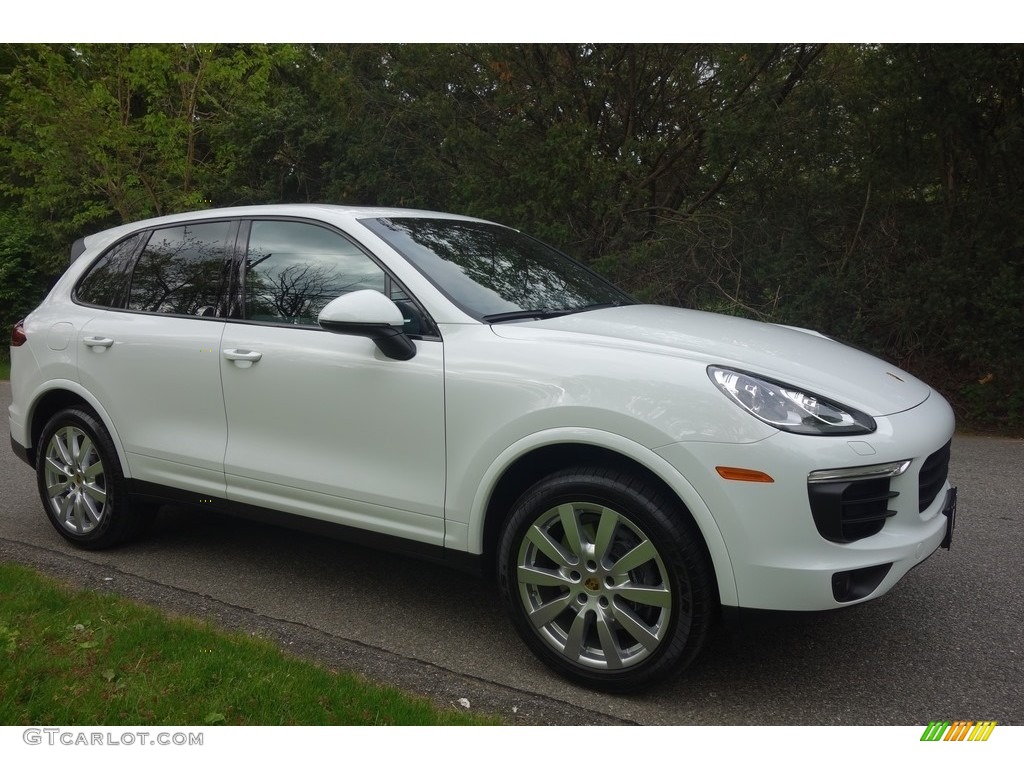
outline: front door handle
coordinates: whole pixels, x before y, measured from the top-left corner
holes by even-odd
[[[262,358],[262,352],[244,349],[227,349],[222,353],[226,359],[234,362],[237,367],[242,368],[247,368]]]

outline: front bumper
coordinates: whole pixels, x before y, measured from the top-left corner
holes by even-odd
[[[955,516],[955,494],[943,472],[937,479],[929,474],[928,461],[950,441],[955,423],[950,407],[935,393],[922,404],[902,413],[878,418],[877,432],[856,438],[804,436],[781,432],[754,444],[677,443],[658,450],[690,482],[712,514],[725,543],[736,586],[736,607],[789,611],[823,611],[883,596],[908,572],[948,541]],[[808,477],[821,470],[875,465],[910,460],[908,470],[889,480],[884,519],[877,530],[854,540],[827,540],[813,512]],[[772,484],[724,480],[714,469],[719,466],[752,469],[772,476]]]

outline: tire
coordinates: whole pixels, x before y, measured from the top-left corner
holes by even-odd
[[[151,522],[156,510],[145,505],[134,507],[129,503],[125,480],[117,453],[109,434],[95,414],[85,408],[73,407],[56,413],[43,428],[38,445],[36,465],[39,494],[48,518],[58,532],[71,543],[81,548],[95,550],[116,546],[141,533]]]
[[[541,661],[573,682],[591,688],[614,692],[633,691],[666,681],[683,670],[701,649],[711,621],[714,599],[713,574],[697,527],[683,506],[656,487],[620,471],[584,467],[561,471],[535,484],[516,502],[500,540],[498,569],[502,595],[516,630]]]

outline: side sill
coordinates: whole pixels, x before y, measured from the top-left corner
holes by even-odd
[[[127,479],[129,497],[142,503],[179,504],[201,507],[206,510],[339,540],[438,564],[481,577],[486,576],[483,556],[449,550],[441,546],[423,543],[285,512],[210,496],[134,479]]]

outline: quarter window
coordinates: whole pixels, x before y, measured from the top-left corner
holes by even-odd
[[[75,297],[83,303],[118,309],[124,308],[131,274],[131,268],[139,246],[145,238],[145,232],[128,238],[115,245],[93,265],[76,289]]]
[[[174,227],[154,231],[136,265],[131,282],[129,308],[138,311],[186,315],[215,316],[220,314],[225,286],[225,254],[232,227],[232,222],[212,222]]]
[[[245,316],[251,320],[302,325],[316,325],[319,313],[332,299],[349,292],[368,289],[385,292],[386,278],[382,269],[350,241],[325,228],[301,222],[252,221],[245,267]]]

